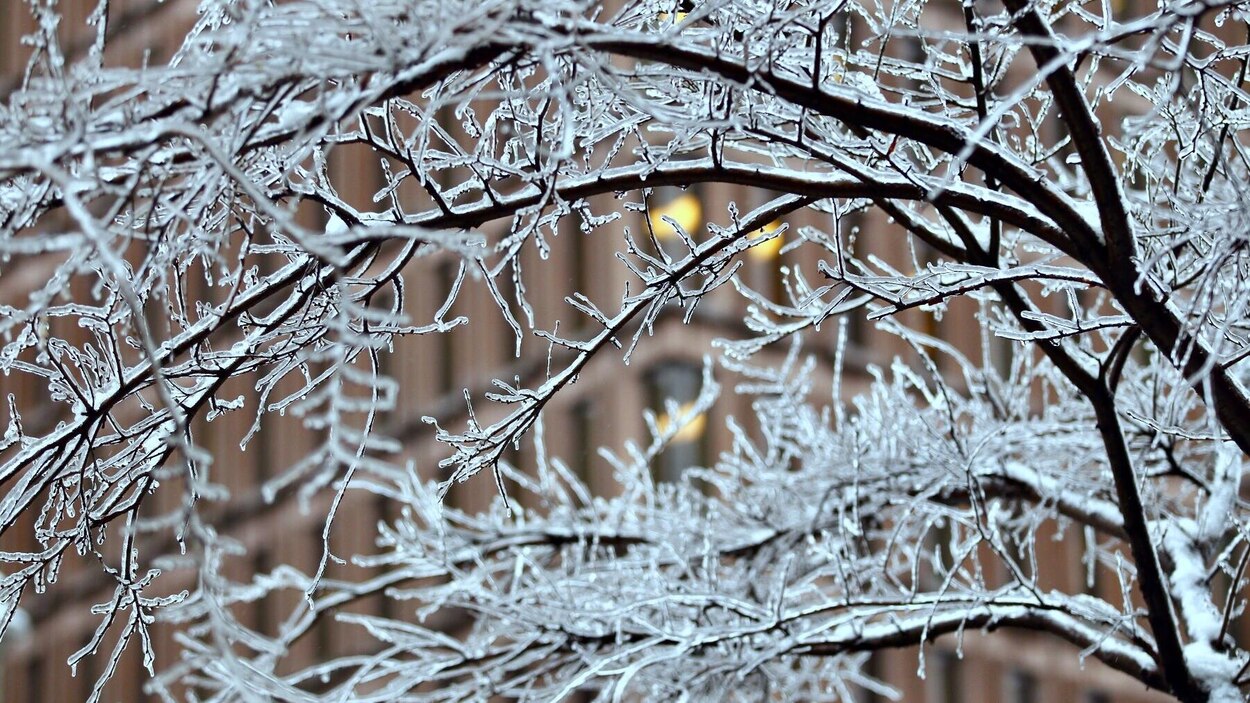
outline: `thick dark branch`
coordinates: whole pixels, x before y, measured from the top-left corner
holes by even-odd
[[[1089,181],[1094,199],[1098,206],[1101,228],[1114,273],[1118,270],[1134,275],[1134,242],[1116,172],[1101,137],[1099,128],[1072,71],[1056,47],[1056,38],[1032,4],[1024,0],[1005,0],[1004,4],[1013,13],[1016,26],[1029,40],[1028,46],[1040,69],[1047,70],[1046,79]]]
[[[1165,586],[1158,555],[1150,538],[1146,519],[1131,460],[1120,429],[1113,396],[1101,379],[1090,374],[1060,345],[1041,343],[1040,347],[1062,373],[1078,387],[1094,407],[1114,481],[1124,528],[1138,569],[1143,596],[1147,605],[1147,616],[1159,647],[1159,656],[1170,690],[1184,700],[1206,700],[1191,680],[1184,660],[1180,637],[1170,599]],[[1031,308],[1013,283],[1000,283],[994,287],[1020,324],[1033,333],[1043,328],[1041,322],[1025,314]],[[931,236],[914,218],[899,220],[920,235]],[[970,257],[974,263],[988,263],[989,255],[985,252],[974,252]]]
[[[1120,640],[1107,638],[1102,630],[1090,627],[1080,620],[1060,610],[1020,605],[1001,606],[989,604],[962,611],[946,612],[929,617],[900,622],[895,621],[866,625],[860,632],[827,639],[821,642],[802,645],[801,653],[826,656],[850,652],[873,651],[890,648],[909,647],[934,640],[941,636],[971,629],[991,631],[1002,628],[1046,632],[1059,637],[1085,650],[1092,649],[1094,656],[1111,667],[1129,675],[1153,688],[1167,691],[1167,684],[1147,654]]]
[[[691,185],[701,183],[722,183],[748,186],[818,198],[884,198],[922,202],[930,199],[924,189],[915,183],[902,180],[889,181],[841,178],[832,174],[806,173],[790,170],[706,160],[699,162],[666,164],[661,166],[625,167],[580,178],[568,179],[555,185],[552,192],[569,201],[648,187]],[[998,218],[1055,246],[1062,247],[1065,237],[1061,229],[1012,202],[1013,198],[977,187],[957,184],[938,195],[936,202],[971,213]],[[539,204],[551,197],[547,190],[530,190],[523,193],[499,198],[496,203],[483,199],[474,203],[452,208],[450,213],[434,211],[406,218],[406,224],[436,228],[473,228],[494,220],[513,216],[516,212]],[[304,197],[320,201],[316,193]]]
[[[1109,256],[1101,236],[1062,194],[1050,187],[1042,176],[989,144],[974,144],[967,162],[991,176],[1049,217],[1066,237],[1054,245],[1078,260],[1105,282],[1121,304],[1159,348],[1173,358],[1184,357],[1183,370],[1200,393],[1209,385],[1218,420],[1242,450],[1250,455],[1250,402],[1227,372],[1219,368],[1208,372],[1210,353],[1198,340],[1183,332],[1180,321],[1164,302],[1153,299],[1148,291],[1138,290],[1138,272],[1133,262]],[[734,59],[691,48],[615,36],[586,39],[591,47],[647,61],[655,61],[697,72],[709,72],[730,81],[766,92],[799,106],[856,127],[912,139],[948,154],[961,154],[972,134],[955,123],[862,98],[849,91],[834,93],[778,75],[765,67],[749,68]],[[1107,236],[1121,236],[1128,226],[1125,219],[1123,231]],[[1117,251],[1132,250],[1119,243]]]
[[[960,154],[969,144],[972,134],[956,123],[914,111],[901,110],[884,102],[867,101],[849,89],[840,89],[836,92],[792,80],[762,67],[749,69],[736,60],[694,49],[651,41],[623,39],[616,35],[601,40],[587,39],[592,47],[642,60],[655,61],[697,72],[709,72],[729,81],[774,95],[795,105],[853,126],[914,140],[948,154]],[[1078,259],[1101,275],[1102,260],[1092,256],[1083,243],[1097,240],[1097,234],[1063,194],[1051,187],[1041,174],[989,144],[973,144],[968,163],[997,179],[1057,224],[1065,239],[1055,245]]]
[[[1028,46],[1039,67],[1049,70],[1046,80],[1057,103],[1090,184],[1098,210],[1106,250],[1108,283],[1139,323],[1156,327],[1152,340],[1157,334],[1169,340],[1165,348],[1174,355],[1180,329],[1168,329],[1153,321],[1164,306],[1136,292],[1141,275],[1136,262],[1134,235],[1125,209],[1118,178],[1087,101],[1073,73],[1056,47],[1056,36],[1034,6],[1025,0],[1004,0],[1017,28],[1030,40]],[[1191,677],[1184,655],[1178,624],[1150,532],[1133,465],[1120,427],[1113,394],[1102,384],[1100,390],[1085,393],[1094,407],[1107,454],[1147,610],[1147,616],[1157,643],[1162,671],[1171,691],[1183,701],[1204,701],[1207,697]]]
[[[1177,620],[1155,546],[1152,541],[1131,458],[1121,430],[1114,397],[1108,389],[1088,396],[1095,410],[1098,428],[1103,440],[1130,546],[1136,566],[1143,598],[1147,607],[1147,617],[1157,643],[1161,667],[1172,693],[1184,701],[1206,701],[1207,697],[1192,679],[1185,660]]]

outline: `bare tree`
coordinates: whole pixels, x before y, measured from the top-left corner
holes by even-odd
[[[0,250],[5,288],[0,369],[47,392],[9,396],[0,468],[0,534],[32,529],[37,549],[3,552],[6,627],[24,596],[37,597],[71,553],[86,556],[117,585],[92,642],[74,657],[105,657],[97,694],[126,645],[145,648],[155,617],[180,622],[183,657],[149,685],[168,699],[188,685],[201,700],[466,700],[490,695],[554,701],[584,690],[605,699],[767,700],[770,690],[806,700],[845,699],[874,680],[859,671],[866,653],[986,628],[1039,630],[1180,701],[1242,701],[1250,655],[1229,633],[1244,610],[1250,510],[1240,489],[1250,425],[1246,392],[1248,168],[1245,3],[1168,0],[1130,17],[1104,3],[873,3],[854,0],[495,0],[266,2],[210,0],[167,65],[119,66],[109,61],[108,0],[92,16],[96,40],[74,61],[61,50],[55,5],[31,3],[37,24],[27,73],[0,113]],[[596,498],[564,464],[544,457],[524,471],[506,461],[509,446],[542,439],[543,410],[596,356],[629,354],[667,309],[692,315],[702,299],[723,288],[747,299],[749,337],[721,345],[690,414],[714,403],[720,372],[738,373],[758,417],[735,424],[733,449],[667,485],[654,482],[647,467],[680,427],[648,416],[651,438],[611,453],[617,492]],[[270,483],[333,496],[326,529],[349,486],[402,502],[403,515],[381,526],[374,579],[346,583],[313,573],[284,567],[236,584],[220,568],[235,546],[216,531],[204,506],[229,499],[195,430],[198,419],[254,411],[253,435],[288,408],[323,433],[324,444]],[[437,431],[448,449],[443,482],[389,459],[401,444],[380,428],[398,386],[379,369],[396,336],[446,333],[455,296],[467,285],[486,286],[514,331],[518,351],[539,348],[550,369],[533,388],[503,380],[472,402],[466,425]],[[584,337],[540,324],[523,285],[548,249],[595,232],[595,246],[614,246],[633,283],[610,309],[571,289]],[[840,375],[845,351],[795,343],[811,328],[863,313],[914,348],[913,362],[875,370],[871,390],[851,401],[817,394],[809,353],[824,352]],[[690,232],[675,219],[638,218],[656,188],[730,182],[772,194],[763,206],[729,210],[730,226]],[[401,606],[394,618],[338,614],[376,642],[371,652],[290,671],[289,647],[339,606],[381,592]],[[1121,598],[1044,588],[1035,552],[1039,533],[1087,540],[1086,566],[1116,575]],[[752,290],[738,274],[744,253],[784,234],[790,246],[820,251],[820,280],[792,273],[781,301]],[[944,311],[956,299],[972,299],[985,340],[979,359],[914,327],[904,310]],[[438,251],[461,263],[430,320],[403,314],[409,262]],[[229,606],[281,587],[308,594],[272,638],[242,626]],[[384,184],[367,210],[350,204],[329,162],[348,150],[367,151]],[[447,485],[485,473],[499,496],[490,513],[468,514],[440,504]],[[929,258],[902,268],[866,253],[875,238]],[[450,635],[428,614],[467,613],[472,625]],[[895,224],[851,231],[851,215],[880,211]],[[812,224],[755,235],[775,219],[804,211]],[[169,596],[157,586],[182,572],[194,586]],[[245,378],[256,403],[222,390]],[[483,402],[504,410],[477,421]]]

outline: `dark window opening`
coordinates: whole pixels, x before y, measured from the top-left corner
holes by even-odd
[[[701,389],[702,375],[699,367],[691,363],[673,362],[656,366],[648,375],[651,408],[656,413],[658,429],[662,432],[673,432],[672,438],[654,462],[652,469],[654,480],[661,482],[675,482],[686,468],[705,465],[707,456],[706,437],[706,416],[694,411],[694,403]]]

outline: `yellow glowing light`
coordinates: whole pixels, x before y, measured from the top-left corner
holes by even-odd
[[[767,241],[752,246],[748,251],[751,257],[760,261],[775,261],[779,256],[784,243],[784,236],[778,235]],[[767,236],[779,229],[783,225],[779,220],[774,221],[748,234],[747,239],[753,241]]]
[[[702,212],[701,203],[695,195],[690,193],[685,193],[667,204],[652,208],[649,213],[652,227],[657,238],[664,240],[677,237],[677,230],[665,217],[669,218],[690,236],[694,236],[695,232],[702,224]]]
[[[675,17],[669,13],[666,12],[662,12],[657,15],[657,19],[662,23],[670,19],[670,17],[674,17],[673,23],[678,24],[685,20],[688,14],[685,12],[679,12],[675,13]]]
[[[662,414],[657,420],[657,428],[661,435],[671,432],[674,427],[678,427],[671,440],[672,443],[686,443],[694,441],[702,436],[706,427],[706,418],[705,413],[694,413],[694,402],[686,402],[679,407],[676,421],[670,418],[668,413]]]

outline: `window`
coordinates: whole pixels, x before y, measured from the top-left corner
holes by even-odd
[[[276,628],[273,622],[273,599],[271,591],[266,593],[252,602],[250,627],[260,633],[271,636],[275,634]],[[267,548],[256,547],[252,557],[253,561],[251,571],[253,579],[268,575],[273,569],[271,556]]]
[[[79,661],[73,674],[78,689],[81,693],[81,699],[85,701],[89,699],[100,674],[97,658],[93,653]],[[134,676],[142,683],[143,677],[139,666],[135,666]],[[89,632],[86,637],[90,639],[95,632]],[[142,700],[140,697],[135,700]]]
[[[1234,610],[1228,632],[1236,646],[1245,650],[1250,644],[1250,618],[1246,612]],[[1214,592],[1230,598],[1239,599],[1244,597],[1244,589],[1246,582],[1244,575],[1237,583],[1235,588],[1230,588],[1233,584],[1233,574],[1228,574],[1221,570],[1217,574],[1219,578],[1219,585]]]
[[[1038,698],[1036,677],[1029,672],[1019,669],[1013,669],[1008,675],[1005,680],[1004,702],[1009,703],[1037,703]]]
[[[787,242],[793,235],[791,231],[777,232],[787,223],[781,219],[775,219],[754,230],[747,232],[745,236],[748,241],[754,243],[746,252],[744,256],[747,272],[745,279],[749,286],[768,299],[781,304],[790,303],[785,294],[786,262],[781,253]],[[752,189],[747,200],[746,212],[765,206],[783,194],[777,191],[765,189]]]
[[[133,665],[132,675],[133,695],[132,701],[141,701],[149,699],[145,690],[145,685],[148,679],[148,673],[141,663],[137,662]]]
[[[1140,14],[1140,8],[1137,7],[1138,3],[1133,0],[1112,0],[1111,5],[1112,13],[1113,17],[1119,21],[1124,21],[1132,18]],[[1151,6],[1153,10],[1153,3]]]
[[[701,388],[702,378],[699,366],[681,361],[658,365],[647,375],[651,398],[651,406],[657,417],[657,427],[663,433],[676,431],[668,445],[656,459],[653,468],[653,478],[658,481],[675,481],[685,468],[706,464],[706,418],[703,413],[695,413],[693,407]]]
[[[833,21],[837,32],[837,42],[843,50],[849,53],[858,50],[864,31],[862,18],[857,17],[854,12],[845,9],[836,13]]]
[[[320,613],[313,628],[313,637],[315,656],[319,658],[330,658],[336,653],[333,640],[335,633],[332,631],[335,611],[334,609]],[[326,547],[323,537],[324,522],[318,520],[314,520],[308,525],[310,550],[313,561],[310,566],[309,573],[315,573],[322,558]],[[383,607],[395,607],[393,605]]]
[[[958,567],[956,563],[955,534],[948,519],[942,519],[931,526],[925,535],[921,547],[917,553],[917,558],[921,560],[919,572],[920,588],[927,590],[935,590],[941,587],[952,571]]]
[[[587,240],[594,235],[594,230],[582,230],[584,211],[576,211],[560,220],[559,236],[568,240],[567,265],[569,273],[569,282],[568,295],[580,293],[590,299],[595,300],[595,275],[594,258],[595,248],[590,246]],[[572,313],[566,318],[571,325],[570,331],[578,333],[574,336],[583,337],[597,327],[592,318],[579,310]],[[510,275],[507,280],[510,292],[513,286]]]
[[[677,3],[676,7],[678,8],[676,12],[661,12],[656,15],[656,19],[658,26],[662,29],[679,24],[685,20],[694,4],[686,2]]]
[[[750,264],[759,271],[754,286],[773,301],[782,304],[788,303],[785,294],[785,266],[781,253],[784,246],[786,237],[785,233],[773,236],[782,226],[782,220],[775,220],[747,234],[747,239],[751,241],[767,239],[747,250],[747,257]]]
[[[455,361],[456,352],[452,330],[438,333],[439,343],[435,391],[439,396],[443,396],[455,390],[455,375],[457,371]],[[438,295],[449,295],[460,273],[460,263],[451,258],[438,262],[436,272]],[[444,319],[452,319],[456,316],[452,311],[455,306],[454,302]]]
[[[250,438],[245,456],[250,460],[252,464],[256,490],[262,490],[264,485],[275,476],[274,463],[279,460],[271,439],[274,434],[274,426],[286,421],[283,415],[265,414],[261,420],[261,428]]]
[[[1091,528],[1087,527],[1084,531],[1083,548],[1081,556],[1080,571],[1083,589],[1086,594],[1100,598],[1105,589],[1105,577],[1098,563],[1097,554],[1097,533]]]
[[[943,261],[940,253],[930,245],[918,239],[913,238],[916,272],[916,276],[928,276],[930,267],[939,265]],[[914,327],[928,336],[941,338],[942,332],[941,315],[938,310],[928,309],[921,307],[918,313],[925,316],[922,323]]]
[[[572,433],[569,462],[571,470],[581,481],[589,486],[593,478],[591,468],[598,446],[594,430],[596,422],[596,408],[590,398],[578,400],[570,409],[569,423]]]
[[[748,256],[757,261],[771,264],[777,262],[785,242],[784,235],[779,235],[753,247],[748,252]],[[762,239],[776,232],[782,225],[781,220],[775,220],[752,232],[748,233],[747,238],[752,241]]]
[[[677,188],[664,187],[655,189],[646,200],[647,212],[643,232],[649,231],[667,254],[676,257],[682,256],[687,252],[682,233],[696,242],[700,237],[704,221],[703,206],[696,187],[684,190]]]
[[[44,694],[43,667],[44,656],[42,652],[35,651],[30,654],[25,666],[26,700],[32,703],[40,703],[45,700]]]
[[[570,253],[569,257],[570,279],[573,291],[589,295],[587,290],[590,286],[590,279],[588,275],[588,251],[585,240],[590,235],[590,231],[583,231],[580,225],[576,226],[566,217],[561,223],[562,235],[570,238]],[[578,220],[582,218],[577,215]]]
[[[959,703],[963,701],[960,662],[956,653],[944,650],[938,650],[931,655],[932,670],[926,676],[926,699],[932,703]]]
[[[389,496],[380,494],[373,496],[373,503],[374,523],[385,522],[390,530],[400,516],[400,505],[399,501]],[[395,600],[389,597],[384,593],[380,593],[378,600],[378,616],[385,618],[396,618],[400,613]],[[375,575],[379,577],[385,576],[388,570],[387,565],[380,565],[375,568]],[[378,550],[383,552],[390,551],[391,546]],[[315,568],[314,564],[309,568]]]
[[[862,668],[862,674],[867,678],[877,681],[883,680],[884,674],[882,660],[884,654],[880,652],[873,652],[864,662]],[[875,689],[861,686],[856,700],[860,703],[881,703],[885,698]]]
[[[1082,698],[1083,703],[1111,703],[1111,699],[1109,695],[1101,690],[1093,689],[1085,692]]]
[[[857,238],[865,222],[863,209],[856,209],[840,217],[836,225],[835,235],[840,238],[841,245],[848,254],[854,252]],[[847,322],[847,338],[848,346],[862,348],[868,344],[868,323],[866,316],[869,312],[864,308],[860,308],[845,314]]]
[[[369,308],[388,314],[396,308],[396,289],[390,285],[376,292],[370,299],[368,304]],[[376,373],[380,376],[393,377],[396,371],[392,351],[388,346],[384,345],[377,349],[377,356]],[[370,329],[378,328],[378,323],[370,321]],[[402,314],[403,309],[396,311]]]
[[[985,334],[989,335],[987,342],[988,347],[989,365],[1004,379],[1010,378],[1015,356],[1015,341],[993,334],[990,330],[985,330]]]

